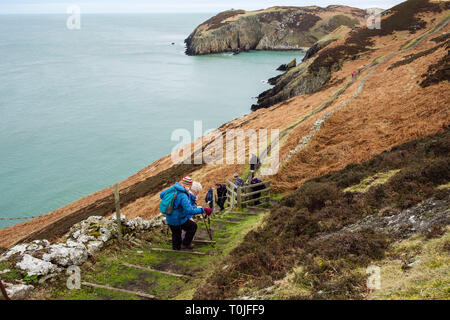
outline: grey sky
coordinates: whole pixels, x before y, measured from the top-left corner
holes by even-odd
[[[265,8],[273,6],[303,6],[314,5],[325,6],[333,4],[347,5],[362,8],[376,7],[389,8],[401,2],[394,0],[334,0],[301,0],[297,1],[289,0],[224,0],[220,1],[216,0],[73,0],[69,1],[63,0],[0,0],[0,14],[23,13],[66,13],[68,5],[78,5],[81,9],[82,13],[129,13],[136,12],[140,13],[161,12],[218,12],[232,8],[237,9],[253,10]]]

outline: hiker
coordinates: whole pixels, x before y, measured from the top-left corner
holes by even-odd
[[[224,205],[227,197],[227,192],[226,185],[224,184],[216,184],[217,196],[217,200],[216,202],[219,206],[221,211],[225,210],[224,209]]]
[[[197,203],[199,193],[201,192],[202,188],[201,184],[198,182],[194,181],[192,184],[192,186],[189,191],[189,198],[193,207],[196,208],[198,207],[196,201]],[[195,223],[193,219],[193,215],[188,213],[187,218],[191,220]],[[184,239],[186,234],[186,230],[182,230],[181,237],[183,239]]]
[[[197,203],[199,193],[202,191],[202,186],[199,182],[195,181],[194,181],[189,191],[189,195],[191,200],[191,203],[196,209],[197,205],[196,201]]]
[[[234,175],[234,184],[237,186],[242,186],[244,185],[244,181],[236,172]]]
[[[255,174],[255,173],[259,168],[261,165],[260,160],[253,152],[250,161],[250,171],[248,175],[244,184],[250,184],[250,182],[253,178]]]
[[[207,193],[205,198],[205,202],[209,205],[210,208],[213,208],[214,194],[214,190],[213,188],[209,188],[208,192]]]
[[[180,182],[176,182],[173,186],[165,190],[160,194],[160,198],[162,199],[160,207],[162,213],[165,214],[167,223],[171,229],[172,235],[172,250],[188,249],[192,249],[193,247],[191,243],[197,229],[197,224],[187,217],[205,213],[209,216],[213,211],[209,208],[197,207],[197,208],[192,205],[191,199],[188,193],[192,186],[193,182],[190,177],[185,177]],[[182,229],[186,232],[184,239],[182,239]]]
[[[251,188],[251,192],[253,192],[264,189],[265,187],[264,185],[260,185]],[[250,184],[257,184],[262,182],[262,181],[255,177],[256,178],[252,179]],[[252,195],[252,199],[258,199],[260,196],[261,198],[261,193],[257,193],[257,194]],[[260,201],[258,200],[254,202],[254,205],[259,205],[260,203]]]
[[[356,78],[355,77],[355,73],[356,72],[352,71],[352,79]]]
[[[250,160],[250,170],[253,171],[253,172],[258,170],[259,169],[261,165],[260,160],[255,154],[252,154],[252,156]]]

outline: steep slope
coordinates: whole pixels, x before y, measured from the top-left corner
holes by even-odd
[[[351,27],[361,23],[366,13],[362,10],[344,6],[329,6],[325,8],[312,6],[310,7],[273,7],[268,9],[255,11],[233,10],[222,12],[197,27],[185,41],[187,46],[186,53],[190,55],[197,55],[224,52],[235,52],[253,50],[288,50],[305,48],[309,47],[322,37],[342,25]]]
[[[427,268],[417,257],[422,251],[410,252],[397,249],[405,246],[403,240],[415,235],[416,248],[427,247],[429,239],[438,238],[444,234],[448,244],[450,217],[450,156],[450,128],[443,133],[406,143],[359,165],[349,165],[343,170],[310,180],[299,189],[282,200],[263,221],[259,228],[248,233],[239,246],[233,250],[225,266],[219,266],[193,297],[199,299],[231,299],[242,297],[264,299],[355,299],[367,298],[371,292],[366,285],[368,266],[389,264],[391,260],[404,260],[403,265],[396,262],[396,269]],[[442,240],[429,261],[436,263],[432,276],[422,275],[425,282],[420,284],[420,288],[412,281],[403,281],[414,293],[423,288],[434,291],[428,298],[448,298],[449,281],[447,249],[442,247],[446,240]],[[409,297],[408,293],[398,290],[398,297]]]
[[[445,71],[448,66],[448,47],[441,43],[446,43],[450,29],[448,22],[449,12],[444,3],[430,11],[427,1],[410,1],[403,3],[398,12],[409,13],[400,16],[410,20],[420,18],[423,27],[411,33],[406,26],[383,35],[369,37],[372,43],[367,51],[353,59],[340,59],[340,68],[331,72],[329,81],[314,93],[299,95],[229,122],[216,131],[224,135],[227,129],[280,129],[283,135],[280,141],[280,166],[277,174],[265,178],[272,180],[274,192],[284,194],[292,192],[312,178],[345,168],[349,163],[360,163],[399,144],[444,130],[450,124],[449,109],[450,101],[448,79]],[[204,191],[199,197],[203,200],[206,189],[218,182],[223,182],[236,172],[244,174],[249,166],[242,164],[217,164],[176,166],[167,156],[120,183],[121,193],[127,201],[121,211],[129,218],[140,217],[149,218],[158,214],[159,193],[182,174],[189,174],[204,185]],[[97,215],[100,204],[102,216],[111,214],[114,206],[111,187],[36,219],[0,231],[0,246],[9,246],[18,241],[51,234],[55,223],[60,223],[56,229],[61,232],[67,231],[73,222],[82,220],[88,215]],[[335,50],[345,45],[352,33],[330,44],[326,49]],[[333,55],[328,57],[322,55],[323,66],[334,64]],[[361,74],[352,79],[351,72],[361,68]],[[365,31],[361,27],[360,39],[363,44]],[[420,86],[425,79],[434,79],[425,86]],[[388,20],[392,28],[396,28],[395,21]],[[382,19],[382,24],[393,15],[387,15]],[[209,143],[205,138],[203,148]],[[402,19],[397,24],[404,26]],[[248,146],[241,146],[248,152]]]
[[[258,98],[258,104],[252,106],[252,110],[270,106],[297,95],[314,93],[322,88],[330,79],[331,73],[340,69],[344,61],[351,60],[357,60],[368,54],[375,47],[372,38],[391,35],[395,32],[407,31],[413,34],[426,27],[426,22],[414,13],[421,12],[440,12],[449,5],[447,1],[441,5],[419,0],[400,4],[382,13],[385,17],[382,21],[381,29],[370,29],[366,27],[362,27],[355,30],[337,30],[336,35],[326,36],[315,44],[307,53],[307,60],[302,64],[271,81],[274,87],[260,94]],[[347,31],[351,34],[342,42],[338,45],[328,45],[334,41],[343,37]]]

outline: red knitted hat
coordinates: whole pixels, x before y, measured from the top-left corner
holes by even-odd
[[[183,178],[182,182],[187,185],[192,185],[193,181],[192,178],[191,178],[187,176]]]

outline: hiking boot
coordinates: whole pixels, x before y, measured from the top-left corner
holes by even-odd
[[[186,249],[190,250],[194,249],[194,247],[192,243],[188,245],[186,245],[182,244],[182,249]]]

